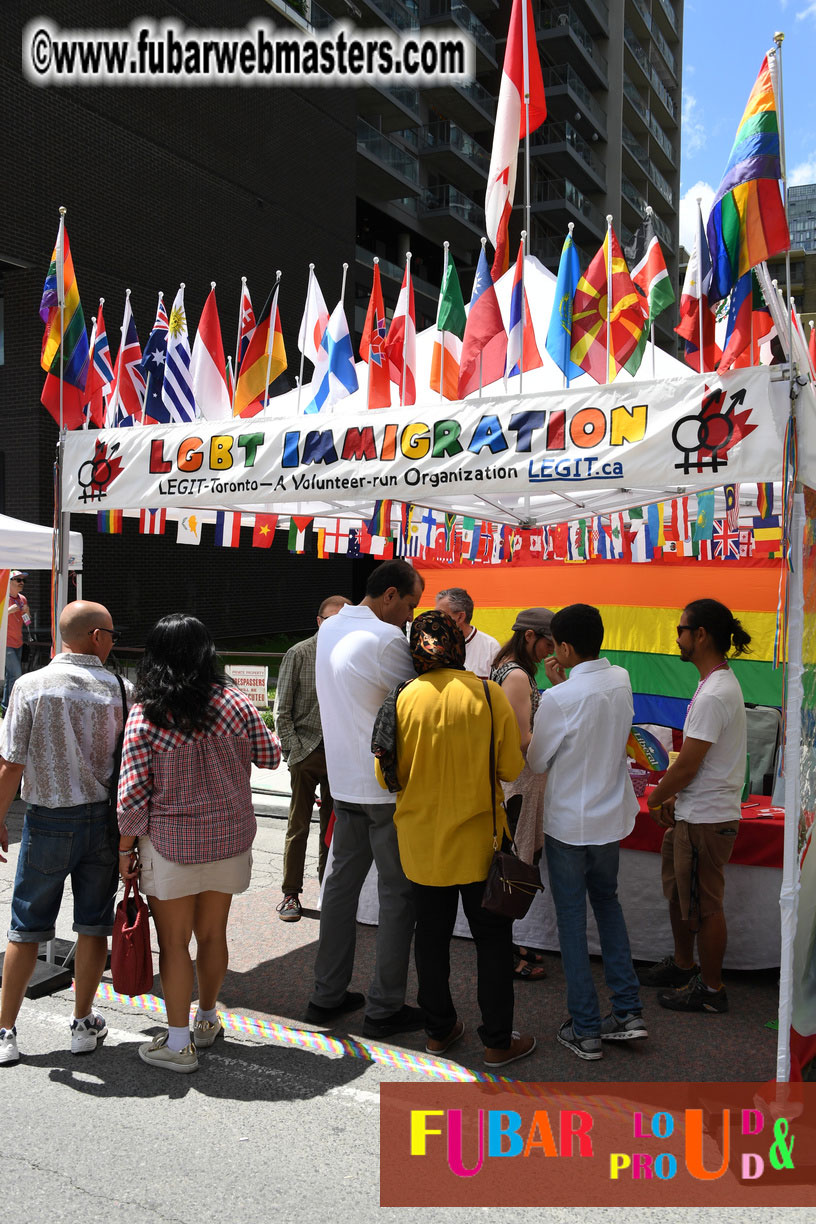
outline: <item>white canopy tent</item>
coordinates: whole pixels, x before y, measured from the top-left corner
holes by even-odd
[[[272,412],[248,419],[200,420],[181,425],[71,433],[66,436],[62,467],[62,505],[66,527],[71,513],[104,509],[167,508],[171,514],[187,511],[285,512],[291,515],[371,517],[376,499],[387,499],[508,524],[534,525],[609,513],[734,482],[781,481],[786,473],[786,443],[792,402],[797,414],[800,481],[816,488],[816,393],[807,378],[790,380],[789,367],[745,369],[724,374],[691,374],[664,355],[674,367],[657,379],[528,391],[526,374],[523,394],[504,394],[443,404],[427,392],[421,405],[370,412],[345,400],[341,411],[297,416],[295,393],[271,401]],[[777,1078],[788,1079],[792,992],[792,949],[796,924],[802,633],[801,577],[791,587],[785,793],[786,833],[782,893],[782,960]],[[799,493],[793,521],[793,556],[801,557],[803,510]]]
[[[0,514],[0,569],[52,570],[52,551],[54,532],[52,528],[30,523]],[[82,570],[83,538],[79,532],[71,531],[69,546],[69,569]]]

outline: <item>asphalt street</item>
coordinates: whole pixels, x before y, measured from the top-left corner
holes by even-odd
[[[444,1221],[462,1218],[463,1210],[379,1208],[379,1085],[444,1077],[466,1078],[480,1068],[474,984],[466,1014],[469,1031],[456,1064],[425,1057],[421,1033],[381,1044],[357,1038],[362,1012],[331,1033],[310,1030],[300,1021],[309,993],[318,928],[315,824],[310,842],[304,903],[309,909],[301,922],[287,925],[277,920],[286,809],[285,796],[256,796],[260,816],[251,891],[235,900],[230,930],[231,964],[221,1000],[226,1036],[200,1055],[201,1067],[194,1075],[175,1075],[142,1064],[137,1045],[163,1029],[159,977],[154,995],[130,1002],[114,997],[106,974],[98,1003],[110,1030],[102,1048],[82,1058],[69,1051],[70,989],[25,1002],[18,1022],[21,1063],[0,1070],[1,1218],[11,1224],[69,1221],[133,1224],[134,1219],[182,1224],[226,1218],[252,1223],[398,1220]],[[656,1038],[650,1052],[617,1049],[601,1063],[580,1063],[551,1039],[563,1003],[557,956],[553,955],[553,983],[519,986],[517,996],[526,1026],[538,1019],[539,1051],[517,1069],[524,1080],[670,1078],[671,1053]],[[542,1206],[534,1210],[544,1221],[686,1221],[684,1209],[547,1209],[546,1187],[542,1185]],[[9,818],[12,845],[8,865],[0,867],[0,922],[5,930],[23,806],[16,803]],[[732,1221],[805,1221],[806,1209],[731,1209],[724,1213]],[[375,930],[360,926],[354,988],[364,988],[374,949]],[[481,1208],[468,1214],[509,1221],[529,1217],[529,1208]],[[456,970],[472,984],[473,972],[468,941],[455,941]],[[71,901],[66,890],[57,935],[70,939]],[[773,1010],[773,988],[765,988],[759,1006]],[[700,1211],[696,1216],[722,1222],[723,1211]],[[773,1034],[768,1035],[766,1055],[772,1068]]]

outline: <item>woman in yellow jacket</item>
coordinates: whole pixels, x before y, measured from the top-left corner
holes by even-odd
[[[464,1035],[465,1025],[458,1017],[449,990],[450,946],[460,896],[476,947],[479,1003],[485,1066],[501,1067],[533,1052],[536,1043],[533,1035],[513,1032],[513,965],[512,920],[483,910],[481,903],[493,849],[493,808],[490,791],[489,751],[492,719],[497,777],[495,800],[499,837],[507,830],[499,782],[517,777],[523,767],[517,719],[508,700],[496,683],[484,682],[464,669],[465,647],[462,631],[446,613],[434,611],[419,615],[411,625],[411,650],[418,676],[388,697],[375,726],[373,747],[381,786],[397,791],[395,821],[403,870],[412,883],[416,906],[415,956],[419,983],[418,1002],[424,1013],[428,1053],[442,1054]],[[489,686],[492,713],[486,697],[484,683]]]

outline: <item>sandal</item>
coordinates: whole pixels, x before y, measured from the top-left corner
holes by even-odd
[[[544,954],[542,951],[520,945],[514,945],[513,950],[515,957],[535,965],[541,965],[546,963]]]
[[[514,961],[513,977],[517,980],[528,981],[542,981],[548,976],[543,965],[539,963],[529,963],[523,958],[515,956]]]

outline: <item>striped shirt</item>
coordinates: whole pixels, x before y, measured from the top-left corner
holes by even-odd
[[[251,847],[256,830],[250,781],[250,763],[269,770],[279,766],[281,754],[277,737],[269,731],[249,699],[234,686],[214,686],[210,704],[216,720],[206,732],[184,732],[157,727],[145,717],[141,703],[131,709],[125,734],[118,794],[119,829],[124,836],[149,836],[154,848],[164,857],[177,863],[202,863],[236,856]]]

